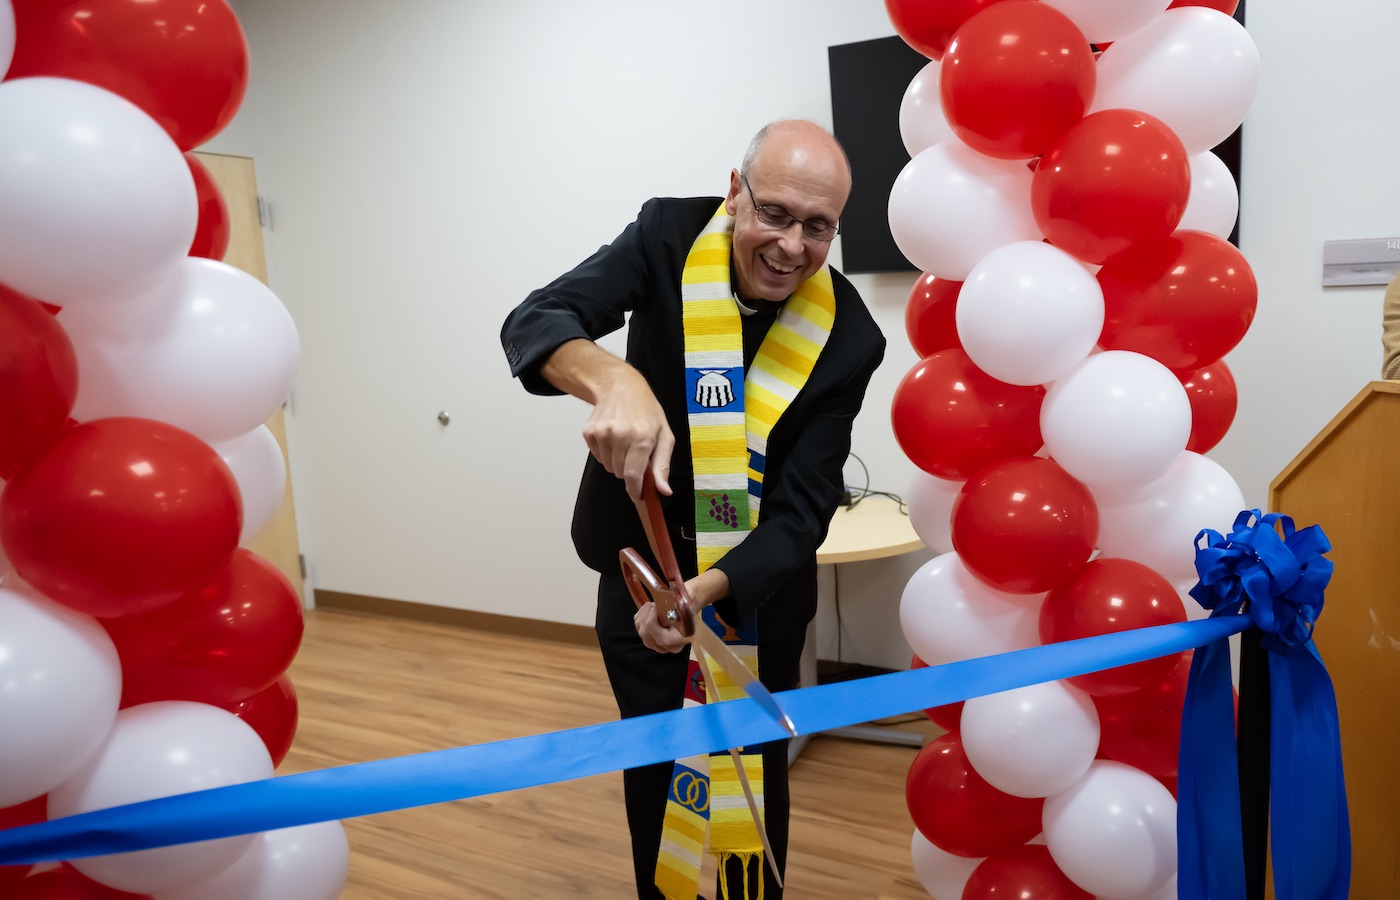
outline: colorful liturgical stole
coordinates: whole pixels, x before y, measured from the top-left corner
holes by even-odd
[[[722,205],[691,247],[682,274],[683,322],[691,455],[693,463],[698,572],[705,572],[758,523],[768,437],[777,421],[804,385],[830,333],[836,309],[832,280],[826,266],[812,276],[786,301],[745,376],[741,316],[729,281],[733,220]],[[722,873],[732,858],[744,867],[746,891],[750,862],[757,859],[758,897],[762,898],[762,846],[730,755],[724,752],[677,760],[672,776],[655,881],[668,900],[695,900],[707,828]],[[756,630],[751,624],[740,634],[720,622],[709,606],[696,627],[712,627],[758,675]],[[742,765],[762,810],[762,754],[757,747],[743,748]],[[685,706],[706,703],[707,694],[693,643]],[[708,699],[724,700],[745,696],[717,664],[707,666],[716,681]]]

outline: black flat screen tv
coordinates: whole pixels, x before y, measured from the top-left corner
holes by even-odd
[[[888,200],[895,180],[909,159],[899,129],[899,111],[906,87],[929,60],[912,49],[899,36],[829,47],[828,51],[834,134],[850,158],[853,174],[852,192],[842,216],[841,233],[842,270],[847,273],[898,272],[918,271],[897,248],[888,228]]]

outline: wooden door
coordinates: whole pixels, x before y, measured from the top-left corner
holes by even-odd
[[[199,152],[194,154],[209,170],[228,205],[231,235],[224,261],[251,274],[266,283],[266,266],[253,159],[245,157]],[[305,595],[289,467],[287,486],[277,512],[268,526],[245,542],[245,547],[273,563],[290,578],[304,604]],[[283,409],[279,409],[266,423],[281,447],[285,465],[288,460]]]

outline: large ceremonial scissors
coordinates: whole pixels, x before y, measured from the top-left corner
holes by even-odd
[[[659,620],[697,643],[704,652],[696,654],[707,689],[714,690],[714,683],[706,658],[707,654],[719,663],[733,682],[738,685],[790,734],[796,736],[795,725],[773,696],[744,663],[703,620],[697,626],[689,597],[674,554],[652,475],[649,470],[644,478],[642,500],[636,505],[651,548],[666,577],[664,582],[634,548],[620,550],[620,561],[628,590],[639,609],[649,602],[654,602]],[[737,749],[730,747],[729,752],[772,873],[780,888],[783,883],[757,803]]]
[[[793,722],[770,692],[723,640],[702,622],[697,629],[691,602],[677,563],[652,475],[648,470],[643,483],[642,500],[636,504],[648,541],[666,579],[662,580],[634,548],[624,548],[620,553],[620,561],[628,589],[639,610],[650,600],[655,602],[658,616],[663,623],[696,643],[719,664],[734,683],[739,686],[791,735],[797,736]]]

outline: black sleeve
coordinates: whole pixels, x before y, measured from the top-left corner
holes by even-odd
[[[646,302],[650,278],[647,268],[650,257],[648,235],[656,233],[654,223],[660,214],[660,205],[654,199],[646,204],[637,218],[615,240],[548,285],[531,293],[506,319],[501,331],[502,345],[513,376],[518,377],[525,388],[535,394],[555,395],[563,393],[539,375],[539,368],[559,346],[573,339],[595,340],[624,326],[626,313]]]
[[[759,523],[751,534],[715,564],[729,577],[731,596],[742,620],[748,620],[771,595],[805,565],[811,562],[826,533],[844,490],[843,467],[850,451],[852,424],[861,407],[871,377],[883,358],[885,342],[876,330],[865,355],[851,371],[844,383],[822,402],[821,409],[802,424],[773,483],[765,481]]]

